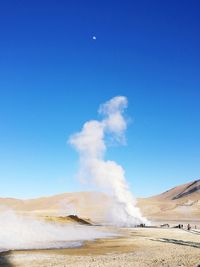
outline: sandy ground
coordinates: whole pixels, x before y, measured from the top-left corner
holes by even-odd
[[[131,228],[127,229],[110,229],[122,235],[111,239],[103,239],[90,242],[85,242],[83,247],[70,249],[45,250],[23,251],[14,251],[2,254],[0,257],[0,266],[13,267],[48,267],[46,266],[69,267],[75,266],[84,267],[108,266],[111,267],[128,266],[141,267],[146,266],[158,267],[162,266],[175,267],[179,266],[194,267],[200,266],[200,230],[193,230],[190,232],[180,229],[141,228]]]

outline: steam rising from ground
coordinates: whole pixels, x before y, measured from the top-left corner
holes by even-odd
[[[104,158],[106,150],[106,142],[107,138],[118,143],[125,143],[125,138],[124,133],[126,129],[127,125],[126,121],[123,115],[124,111],[127,107],[127,99],[122,96],[118,96],[100,106],[99,112],[104,118],[100,121],[94,120],[86,122],[83,126],[81,132],[75,134],[70,138],[69,142],[76,148],[80,155],[80,177],[90,181],[103,190],[109,191],[112,196],[112,201],[108,203],[109,211],[108,221],[115,225],[126,226],[136,225],[142,223],[147,223],[147,219],[143,218],[139,210],[135,205],[135,200],[130,191],[126,181],[124,169],[114,161],[106,160]],[[30,249],[57,248],[77,246],[81,245],[81,241],[110,236],[112,234],[97,231],[95,228],[83,226],[71,226],[55,224],[37,220],[29,217],[19,216],[11,212],[2,212],[0,215],[0,251],[16,249]]]
[[[36,249],[59,248],[65,248],[69,247],[80,246],[84,240],[92,240],[97,238],[101,238],[111,236],[111,234],[101,231],[101,232],[92,227],[71,225],[63,225],[41,221],[28,217],[16,215],[13,211],[8,211],[0,214],[0,252],[3,251],[18,249]]]
[[[127,107],[128,103],[127,98],[123,96],[118,96],[111,99],[111,100],[100,106],[99,112],[103,117],[102,121],[93,120],[86,122],[83,126],[81,132],[74,134],[69,141],[76,149],[79,153],[80,157],[80,164],[79,177],[95,184],[99,188],[110,192],[113,197],[113,201],[110,206],[110,214],[108,220],[114,224],[128,226],[136,225],[142,223],[147,223],[147,219],[143,218],[139,210],[135,205],[136,203],[134,198],[129,189],[127,182],[126,182],[124,169],[114,161],[106,160],[104,158],[106,150],[106,145],[105,138],[119,143],[125,143],[125,137],[124,133],[127,127],[127,123],[123,115],[124,111]]]

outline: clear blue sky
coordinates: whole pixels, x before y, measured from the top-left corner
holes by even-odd
[[[0,197],[18,197],[27,198],[55,194],[62,192],[86,190],[74,179],[78,166],[78,155],[66,142],[71,134],[80,130],[85,121],[98,118],[97,111],[99,104],[116,95],[124,95],[128,97],[129,103],[128,114],[132,119],[127,132],[128,145],[124,147],[111,147],[106,157],[115,160],[124,167],[132,191],[138,196],[149,196],[163,191],[171,187],[200,177],[200,15],[200,4],[199,0],[139,1],[71,1],[57,0],[42,1],[8,0],[0,2],[0,158]],[[96,40],[91,39],[94,34]]]

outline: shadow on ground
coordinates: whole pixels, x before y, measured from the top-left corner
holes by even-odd
[[[190,233],[198,235],[200,235],[200,232],[195,230],[191,230]]]
[[[153,241],[165,243],[170,243],[178,245],[187,246],[195,248],[200,248],[200,243],[196,242],[187,241],[172,239],[162,238],[160,239],[150,239]]]
[[[182,229],[181,230],[186,232],[189,233],[197,235],[200,235],[200,231],[198,230],[193,229],[189,231],[190,230]],[[200,267],[200,266],[199,265],[199,267]]]
[[[0,267],[13,267],[13,266],[9,260],[8,255],[8,253],[0,253]]]

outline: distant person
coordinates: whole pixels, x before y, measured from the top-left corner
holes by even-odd
[[[189,223],[187,226],[187,230],[190,231],[191,229],[191,225]]]

